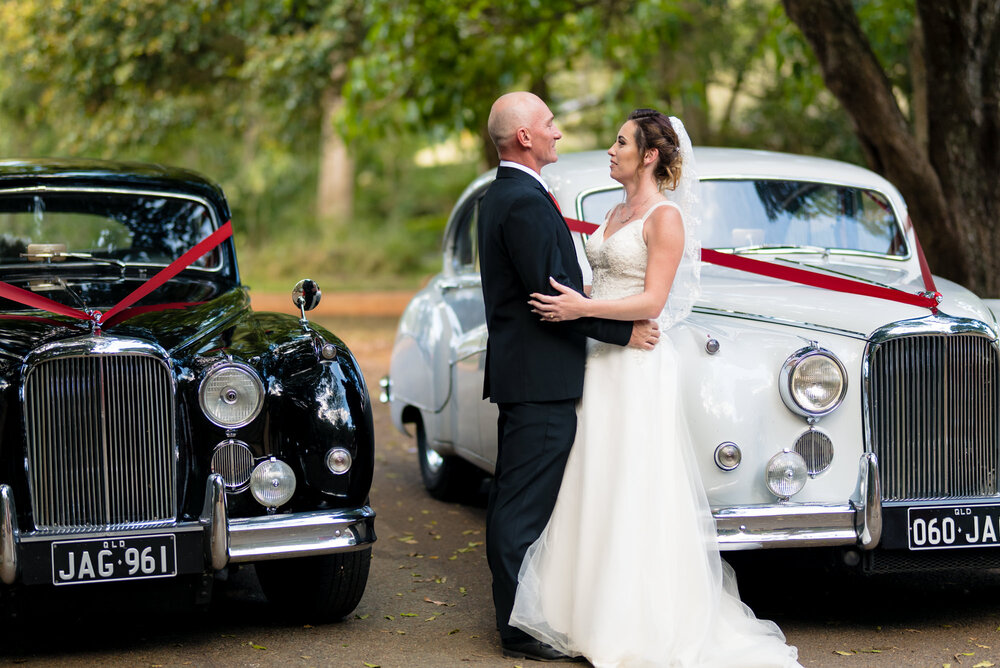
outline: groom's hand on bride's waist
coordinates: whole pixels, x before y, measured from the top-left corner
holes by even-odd
[[[630,347],[646,350],[652,350],[658,342],[660,335],[659,327],[656,321],[650,320],[638,320],[633,323],[632,333],[628,345]]]

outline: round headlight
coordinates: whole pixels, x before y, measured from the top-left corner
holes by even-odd
[[[263,404],[263,385],[254,371],[246,365],[233,363],[225,363],[210,369],[201,383],[199,394],[201,408],[210,421],[222,427],[233,428],[244,426],[252,421],[259,413]]]
[[[836,409],[843,400],[847,387],[846,371],[840,361],[829,351],[816,348],[807,348],[797,352],[787,359],[782,368],[780,375],[779,389],[782,399],[787,407],[794,412],[805,417],[812,417],[825,415]]]
[[[729,442],[723,442],[715,449],[715,461],[718,467],[725,471],[731,471],[737,468],[741,462],[742,456],[741,450],[735,443]]]
[[[769,489],[775,496],[786,499],[801,491],[805,484],[808,476],[806,463],[802,456],[795,452],[786,450],[776,455],[769,460],[766,467],[766,483]]]
[[[350,454],[345,448],[332,448],[326,455],[326,464],[331,473],[338,475],[346,473],[350,468],[352,464],[352,458]]]
[[[251,476],[250,483],[250,489],[255,499],[262,505],[269,508],[275,508],[288,502],[294,493],[296,486],[296,479],[293,471],[289,465],[280,460],[272,458],[257,465]]]

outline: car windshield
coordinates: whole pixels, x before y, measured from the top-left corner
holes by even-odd
[[[905,257],[907,251],[901,227],[887,198],[877,191],[848,186],[785,180],[706,180],[701,182],[702,245],[707,248],[752,252],[769,250],[850,251]],[[589,193],[582,201],[584,219],[594,222],[602,220],[605,212],[622,200],[621,189]]]
[[[117,263],[167,265],[216,230],[215,220],[205,204],[196,200],[165,195],[74,191],[70,192],[0,194],[0,265],[8,266],[27,263],[69,261],[113,261]],[[215,269],[220,266],[222,256],[217,248],[194,263],[193,268]]]

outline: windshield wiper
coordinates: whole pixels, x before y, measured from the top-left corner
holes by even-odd
[[[50,252],[35,252],[21,253],[18,255],[31,261],[48,260],[69,258],[86,260],[100,263],[111,264],[119,267],[123,272],[127,266],[126,263],[120,260],[110,258],[98,257],[88,253],[61,251],[52,251]]]
[[[792,251],[821,254],[828,257],[830,253],[830,248],[816,246],[804,245],[770,244],[756,244],[732,248],[731,253],[736,254],[751,253],[757,251]]]

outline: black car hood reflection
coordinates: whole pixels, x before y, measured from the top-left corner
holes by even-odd
[[[172,354],[180,353],[206,339],[250,309],[250,300],[245,288],[238,287],[219,294],[217,287],[208,282],[190,282],[187,291],[178,291],[176,284],[170,294],[150,296],[113,317],[99,328],[102,334],[140,339],[157,343]],[[0,353],[18,359],[40,345],[87,335],[95,330],[91,322],[30,309],[0,310]]]

